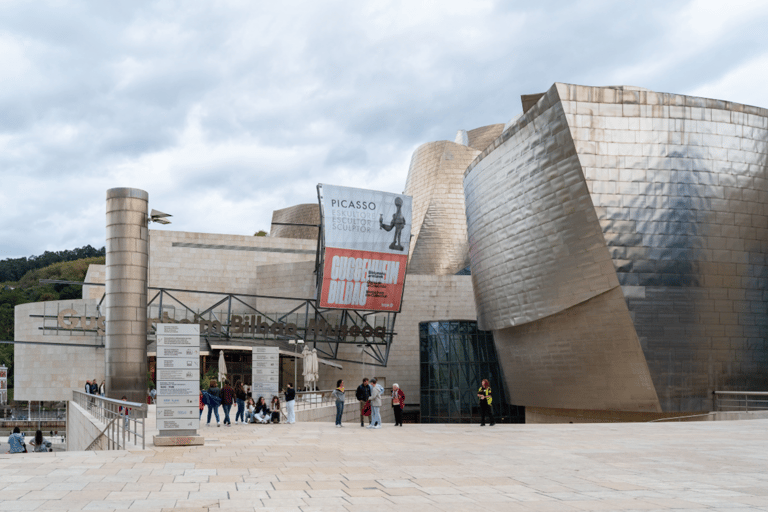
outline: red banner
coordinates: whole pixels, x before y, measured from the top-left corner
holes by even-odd
[[[325,255],[320,307],[386,311],[399,311],[403,290],[407,260],[407,255],[392,254],[326,247]]]

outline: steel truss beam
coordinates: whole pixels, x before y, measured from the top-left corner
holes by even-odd
[[[158,287],[147,287],[156,292],[148,302],[147,308],[158,307],[158,316],[161,320],[166,317],[162,307],[170,300],[181,306],[186,315],[191,314],[193,323],[203,320],[220,322],[221,331],[215,331],[210,327],[202,335],[208,342],[261,340],[265,341],[290,342],[290,340],[304,339],[324,357],[333,360],[361,364],[361,360],[342,359],[338,349],[343,345],[357,345],[363,347],[363,353],[371,359],[364,364],[386,367],[393,337],[397,313],[318,308],[315,299],[193,290]],[[251,333],[232,333],[231,319],[234,305],[248,314],[261,316],[263,322],[284,323],[293,315],[298,314],[299,318],[295,335],[257,334],[251,325]],[[341,329],[317,329],[319,325],[353,327],[375,329],[376,318],[383,319],[384,339],[361,335],[354,337],[341,335]],[[265,313],[243,299],[264,299],[296,302],[296,306],[286,313],[279,315]],[[195,311],[176,297],[180,293],[215,296],[212,304],[204,309]],[[39,281],[46,284],[59,284],[104,286],[104,283],[90,283],[48,279]],[[226,304],[226,318],[218,318],[215,309]],[[150,322],[148,335],[154,334],[155,324]],[[330,316],[339,317],[338,322]],[[373,316],[374,326],[369,320]]]

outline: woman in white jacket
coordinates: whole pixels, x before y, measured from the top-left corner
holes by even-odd
[[[377,429],[381,428],[381,418],[380,414],[381,400],[381,387],[377,385],[377,381],[375,377],[370,380],[371,388],[371,395],[369,399],[372,410],[372,415],[371,424],[366,428],[372,428]]]

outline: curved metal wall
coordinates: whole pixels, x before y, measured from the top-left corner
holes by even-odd
[[[597,304],[602,288],[612,289],[618,282],[631,323],[626,326],[639,341],[663,411],[708,410],[714,389],[764,389],[768,383],[768,309],[766,252],[768,248],[768,112],[763,109],[721,101],[658,93],[631,87],[590,87],[556,84],[469,167],[465,178],[472,270],[481,327],[498,329],[497,343],[525,345],[534,335],[519,326],[553,315],[586,315],[587,311],[573,307]],[[540,382],[521,391],[519,405],[536,405],[536,394],[547,396],[539,405],[553,408],[553,386]],[[553,357],[564,355],[562,342],[575,333],[552,333],[542,337],[538,328],[538,344]],[[574,381],[596,377],[589,367],[571,368],[565,372]],[[508,370],[513,372],[525,363],[520,351],[508,350]],[[593,347],[612,342],[608,331],[586,344]],[[604,324],[597,309],[592,312],[592,321]],[[544,366],[541,371],[555,379],[554,369]],[[594,399],[591,407],[605,407],[607,402]],[[604,382],[607,392],[620,376]]]
[[[453,274],[465,268],[469,264],[463,185],[463,175],[466,168],[487,144],[502,132],[503,125],[491,125],[472,130],[463,134],[469,145],[446,141],[433,142],[422,145],[413,154],[404,193],[413,197],[413,225],[408,272],[412,274]]]
[[[278,210],[273,211],[272,222],[270,233],[271,237],[300,239],[317,240],[319,232],[319,227],[303,226],[276,225],[275,223],[286,223],[309,224],[320,225],[320,210],[318,204],[311,203],[309,204],[301,204]]]
[[[701,410],[711,407],[711,390],[764,389],[768,386],[768,261],[768,110],[717,100],[661,93],[633,88],[604,88],[557,85],[595,208],[664,410],[676,411]]]

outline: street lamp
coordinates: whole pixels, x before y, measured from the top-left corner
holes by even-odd
[[[298,354],[297,352],[298,348],[298,344],[304,344],[304,339],[298,339],[294,340],[288,340],[289,344],[294,344],[295,348],[294,367],[294,386],[298,388],[297,377],[297,362]]]

